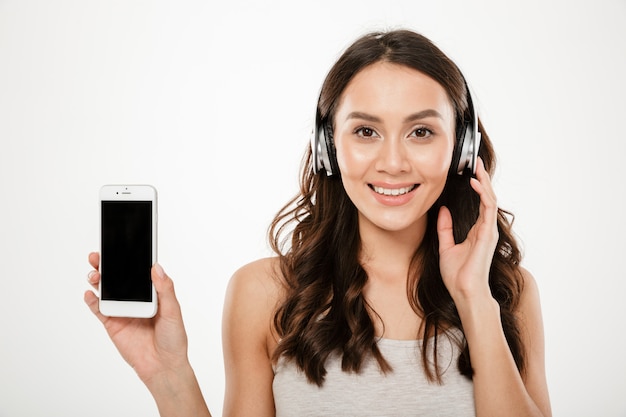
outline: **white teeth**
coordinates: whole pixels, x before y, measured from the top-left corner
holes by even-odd
[[[376,186],[372,186],[373,189],[376,193],[389,196],[390,195],[394,196],[401,195],[405,194],[411,191],[417,186],[413,185],[412,185],[408,187],[397,188],[393,189],[389,189],[381,187]]]

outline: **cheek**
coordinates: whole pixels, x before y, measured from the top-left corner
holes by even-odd
[[[357,147],[350,147],[349,150],[346,146],[342,146],[341,142],[337,144],[336,149],[337,162],[342,176],[345,177],[353,177],[362,175],[370,165],[372,161],[372,156],[367,152]]]
[[[452,161],[452,156],[453,150],[451,149],[448,151],[444,152],[437,167],[436,167],[440,174],[444,176],[444,177],[448,175]]]
[[[449,145],[431,149],[431,152],[419,156],[419,160],[416,160],[416,165],[420,167],[424,176],[433,179],[443,178],[444,182],[446,179],[452,162],[453,146]]]

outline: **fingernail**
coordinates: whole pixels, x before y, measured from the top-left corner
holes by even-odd
[[[88,281],[91,282],[92,278],[95,273],[95,271],[93,270],[89,272],[87,278]]]
[[[165,278],[165,274],[163,268],[157,263],[155,263],[154,267],[157,275],[160,279],[164,279]]]

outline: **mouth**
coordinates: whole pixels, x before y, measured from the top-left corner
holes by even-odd
[[[371,185],[373,184],[368,184],[371,189],[378,194],[386,196],[398,196],[406,194],[416,189],[420,184],[414,184],[409,186],[397,188],[384,188],[379,186]]]

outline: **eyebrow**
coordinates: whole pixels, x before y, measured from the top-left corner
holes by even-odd
[[[431,117],[439,118],[443,120],[443,116],[437,111],[433,109],[427,109],[411,114],[405,118],[404,122],[411,122]],[[379,123],[382,121],[379,117],[362,112],[356,111],[348,114],[345,120],[355,119],[359,119],[364,120],[375,123]]]

